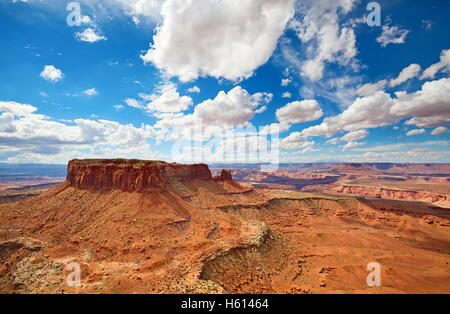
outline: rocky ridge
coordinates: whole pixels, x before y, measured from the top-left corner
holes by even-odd
[[[165,190],[168,184],[179,183],[190,183],[196,180],[213,180],[210,170],[206,164],[185,165],[158,161],[126,160],[118,159],[111,160],[73,160],[69,162],[68,168],[67,181],[70,186],[81,189],[90,190],[111,190],[118,189],[124,192],[141,192],[147,190]]]
[[[248,189],[233,181],[230,171],[224,170],[214,178],[206,165],[180,165],[156,161],[116,160],[75,160],[70,162],[66,182],[39,196],[17,203],[0,205],[0,253],[0,293],[267,293],[388,292],[448,292],[448,256],[450,251],[448,228],[450,219],[448,211],[421,203],[402,202],[291,191]],[[366,285],[366,264],[374,260],[383,265],[383,287],[371,288]],[[64,267],[73,261],[81,266],[81,287],[68,287],[65,281],[69,271]]]

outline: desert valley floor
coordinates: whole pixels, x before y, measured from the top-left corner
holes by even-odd
[[[366,293],[450,293],[450,165],[416,164],[319,164],[285,165],[276,173],[266,174],[249,167],[237,167],[229,171],[221,171],[221,165],[183,165],[152,161],[122,160],[74,160],[69,163],[66,180],[58,185],[55,179],[39,179],[34,187],[26,179],[19,188],[10,180],[0,191],[0,276],[0,293]],[[70,272],[65,266],[73,261],[81,265],[81,286],[73,287],[67,286],[66,277]],[[369,272],[366,268],[372,261],[381,265],[381,287],[368,287],[366,280]]]

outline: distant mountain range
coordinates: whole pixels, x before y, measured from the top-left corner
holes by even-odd
[[[65,177],[67,173],[67,165],[61,164],[10,164],[0,163],[0,178],[11,177]]]

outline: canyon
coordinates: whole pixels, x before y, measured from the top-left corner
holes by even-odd
[[[342,195],[410,201],[419,201],[445,208],[450,208],[449,198],[450,194],[450,165],[446,164],[392,164],[388,163],[332,164],[315,164],[287,164],[281,165],[277,172],[269,173],[261,173],[257,169],[249,167],[239,167],[232,170],[232,175],[241,182],[249,183],[253,188],[269,189],[300,190],[306,192],[316,192],[334,195]]]
[[[450,216],[445,183],[442,166],[428,167],[441,186],[424,179],[423,166],[412,166],[398,175],[401,167],[386,165],[316,165],[281,167],[277,173],[260,173],[254,169],[209,167],[205,164],[185,165],[155,161],[113,159],[109,160],[73,160],[68,164],[66,181],[38,195],[21,201],[0,204],[0,293],[415,293],[450,293]],[[375,261],[381,265],[382,286],[368,287],[366,265]],[[66,266],[75,262],[81,267],[81,284],[72,288],[65,280],[71,271]],[[422,192],[400,193],[392,182],[421,188]],[[380,181],[389,189],[379,189]]]

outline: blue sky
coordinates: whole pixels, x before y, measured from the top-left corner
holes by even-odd
[[[192,139],[191,134],[200,120],[204,138],[197,142],[197,149],[212,149],[193,161],[221,162],[228,145],[234,145],[241,162],[253,145],[276,137],[279,130],[280,162],[450,162],[449,146],[450,102],[450,44],[448,38],[450,27],[450,1],[380,1],[381,26],[368,26],[368,1],[348,0],[323,1],[217,0],[194,1],[176,0],[106,0],[78,1],[80,12],[79,26],[68,26],[68,1],[32,0],[0,0],[0,26],[3,42],[0,56],[0,162],[17,163],[27,162],[64,163],[73,158],[135,158],[190,162],[192,150],[181,153],[174,148],[178,142]],[[248,145],[242,148],[235,136],[212,141],[225,131],[237,134],[247,131]]]

